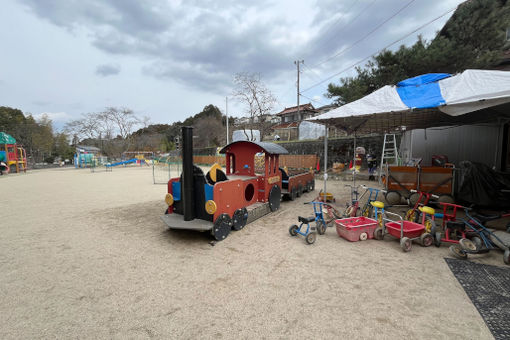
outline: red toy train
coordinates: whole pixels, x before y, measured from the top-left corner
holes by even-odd
[[[278,209],[283,194],[292,199],[304,192],[314,190],[314,176],[312,171],[289,176],[286,170],[279,167],[279,155],[289,153],[282,147],[273,143],[242,141],[233,142],[223,148],[220,152],[226,154],[226,173],[217,165],[213,165],[205,176],[201,169],[193,164],[192,127],[182,127],[182,149],[183,171],[179,178],[172,178],[168,183],[168,192],[165,199],[168,207],[162,219],[170,228],[206,231],[210,230],[213,237],[217,240],[222,240],[226,238],[232,229],[239,230],[252,221]],[[256,166],[256,157],[265,163]]]

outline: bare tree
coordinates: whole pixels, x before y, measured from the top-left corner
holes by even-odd
[[[95,140],[100,147],[110,154],[117,153],[128,150],[132,142],[132,134],[134,127],[142,123],[142,122],[134,113],[131,109],[123,108],[108,107],[104,111],[96,113],[90,113],[82,114],[82,118],[70,122],[66,124],[65,129],[68,133],[78,136],[78,138]],[[144,122],[149,122],[146,118]]]
[[[264,122],[264,116],[271,114],[277,101],[269,89],[263,84],[259,73],[250,73],[244,72],[235,74],[234,79],[234,89],[232,95],[245,106],[245,113],[249,117],[251,128],[256,127]],[[246,137],[250,140],[254,139],[253,134],[249,138],[245,130]],[[261,140],[263,137],[261,134]]]

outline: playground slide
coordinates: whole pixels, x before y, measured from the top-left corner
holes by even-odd
[[[115,166],[128,164],[131,163],[136,163],[137,161],[137,159],[135,158],[128,160],[115,163],[105,165],[107,166],[105,167],[111,167]]]

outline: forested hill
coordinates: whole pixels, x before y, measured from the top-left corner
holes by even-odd
[[[356,68],[358,74],[354,77],[340,78],[340,84],[329,84],[326,96],[335,99],[338,104],[344,104],[358,99],[388,84],[395,84],[404,79],[427,73],[438,72],[457,73],[469,68],[486,69],[494,68],[501,59],[504,51],[510,49],[510,43],[507,36],[507,31],[510,27],[510,2],[503,0],[468,0],[460,5],[445,25],[431,42],[426,42],[420,37],[416,43],[410,47],[402,46],[394,52],[390,51],[384,51],[377,55],[362,68]]]

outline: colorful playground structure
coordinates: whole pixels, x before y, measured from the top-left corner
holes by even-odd
[[[11,136],[4,132],[0,132],[0,174],[3,174],[4,170],[7,173],[15,173],[26,172],[27,164],[26,151],[21,145],[17,144],[16,140]]]

